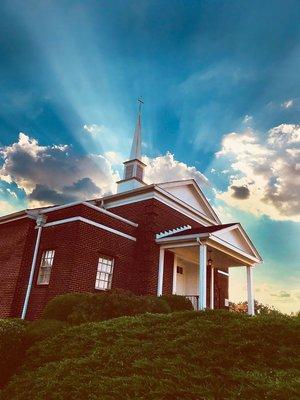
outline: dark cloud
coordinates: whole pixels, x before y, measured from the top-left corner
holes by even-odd
[[[81,179],[69,186],[65,186],[63,190],[64,192],[68,193],[72,193],[75,195],[83,195],[87,197],[89,197],[97,195],[101,190],[90,178],[86,177]]]
[[[38,184],[33,191],[29,194],[29,199],[32,200],[44,203],[53,204],[61,204],[73,201],[75,200],[74,197],[66,195],[50,188],[50,187],[46,185]]]
[[[95,154],[82,155],[75,153],[72,147],[66,145],[52,146],[42,146],[34,139],[30,139],[26,134],[20,133],[18,142],[6,147],[0,148],[0,156],[5,160],[0,170],[0,178],[2,177],[16,183],[18,187],[24,189],[29,199],[33,206],[63,203],[73,201],[82,200],[103,195],[112,192],[114,188],[115,182],[119,177],[117,173],[113,171],[110,163],[104,156]]]
[[[248,188],[249,187],[243,186],[231,186],[231,188],[233,191],[232,197],[236,198],[237,199],[246,199],[250,197],[250,192]]]
[[[35,188],[29,195],[30,200],[44,203],[53,204],[61,204],[75,201],[80,200],[85,200],[91,198],[95,196],[100,192],[100,188],[95,185],[93,181],[89,178],[83,178],[73,184],[69,186],[65,186],[61,191],[55,190],[46,185],[37,184]]]

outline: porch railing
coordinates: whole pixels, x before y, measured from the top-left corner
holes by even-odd
[[[199,309],[198,304],[199,306],[199,295],[185,295],[186,298],[191,301],[192,304],[194,308],[194,310],[198,310]]]

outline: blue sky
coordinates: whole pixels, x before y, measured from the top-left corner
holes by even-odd
[[[142,95],[145,102],[143,113],[143,151],[151,165],[150,178],[160,180],[158,165],[163,165],[166,171],[165,178],[190,177],[201,180],[200,171],[209,179],[211,186],[204,189],[224,220],[241,220],[266,261],[256,272],[257,298],[285,311],[300,309],[299,266],[300,207],[297,197],[297,177],[291,178],[299,165],[300,47],[299,1],[166,1],[25,1],[3,0],[1,4],[0,47],[0,207],[1,214],[26,207],[105,193],[114,189],[113,182],[122,171],[121,162],[129,153],[137,109],[136,98]],[[231,292],[241,297],[244,289],[244,272],[234,271]]]

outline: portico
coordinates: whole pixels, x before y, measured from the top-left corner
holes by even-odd
[[[189,227],[187,229],[179,228],[174,232],[170,231],[163,234],[157,235],[156,243],[160,245],[160,252],[158,274],[158,281],[157,294],[162,296],[163,290],[164,264],[165,252],[168,250],[174,254],[173,276],[173,294],[179,294],[190,298],[195,308],[201,310],[208,308],[214,309],[215,307],[220,308],[229,304],[215,305],[216,298],[218,300],[218,285],[216,281],[223,279],[229,279],[229,268],[244,267],[247,275],[247,288],[248,314],[254,315],[253,276],[253,269],[255,265],[261,263],[262,259],[246,234],[240,224],[228,224],[226,225],[217,225],[193,229]]]

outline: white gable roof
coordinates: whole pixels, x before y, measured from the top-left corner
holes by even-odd
[[[247,234],[239,223],[237,223],[227,228],[214,232],[213,236],[221,240],[229,245],[250,255],[262,260],[261,257]]]
[[[165,191],[169,194],[180,200],[205,216],[214,223],[220,224],[221,222],[217,215],[203,193],[197,183],[192,179],[190,180],[178,181],[162,183],[155,186],[157,186]]]

